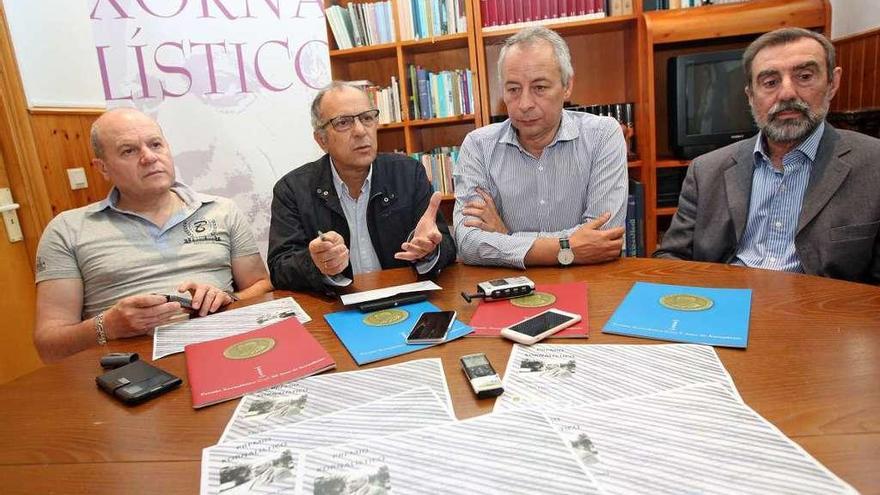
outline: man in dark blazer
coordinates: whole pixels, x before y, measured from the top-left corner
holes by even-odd
[[[268,253],[269,270],[275,289],[327,291],[350,284],[353,274],[390,268],[411,266],[421,275],[430,277],[455,260],[456,249],[446,224],[438,210],[441,198],[439,193],[433,193],[423,166],[407,156],[398,154],[377,154],[378,113],[362,89],[343,82],[334,82],[317,94],[312,105],[312,122],[315,140],[326,153],[322,158],[297,168],[280,179],[274,189]]]
[[[765,34],[752,43],[742,57],[747,80],[746,94],[760,131],[758,135],[699,157],[691,163],[682,188],[678,209],[654,257],[718,262],[811,274],[859,282],[880,284],[880,140],[862,134],[835,129],[823,120],[840,83],[841,69],[834,65],[834,46],[820,34],[797,28],[785,28]]]

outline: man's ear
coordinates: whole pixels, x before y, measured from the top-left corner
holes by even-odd
[[[744,87],[744,91],[747,97],[749,103],[752,108],[754,108],[753,99],[753,92],[750,86],[747,85]]]
[[[106,162],[102,159],[98,158],[91,159],[92,166],[102,174],[105,179],[110,180],[109,174],[107,168]]]
[[[323,130],[313,131],[313,137],[316,142],[323,151],[327,153],[327,138],[326,134]]]
[[[835,67],[832,72],[831,85],[830,92],[828,97],[829,101],[835,96],[838,90],[841,81],[842,71],[842,67]]]

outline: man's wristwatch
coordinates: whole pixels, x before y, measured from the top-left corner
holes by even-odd
[[[560,247],[557,257],[558,262],[563,266],[571,265],[574,261],[574,254],[570,247],[568,238],[563,237],[559,239]]]

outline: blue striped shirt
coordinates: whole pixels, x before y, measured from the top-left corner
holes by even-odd
[[[454,211],[454,233],[461,260],[468,264],[497,265],[524,268],[524,258],[537,238],[569,236],[583,224],[592,220],[608,210],[612,215],[606,227],[624,226],[628,188],[626,145],[618,122],[611,118],[563,110],[558,134],[537,159],[523,148],[509,120],[477,129],[469,133],[462,144],[459,159],[453,170],[456,199]],[[465,217],[462,212],[465,203],[480,199],[475,187],[480,187],[492,196],[501,217],[509,231],[509,235],[485,231],[464,225]]]
[[[763,133],[759,134],[754,151],[755,159],[748,218],[744,234],[737,249],[733,264],[760,268],[803,273],[803,269],[794,244],[799,216],[815,158],[825,125],[823,121],[802,143],[783,157],[783,171],[775,170],[764,147]]]

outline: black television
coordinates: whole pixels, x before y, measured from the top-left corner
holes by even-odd
[[[690,159],[755,134],[757,130],[749,109],[748,101],[744,91],[745,79],[741,61],[744,49],[689,54],[671,58],[668,63],[668,85],[670,128],[670,147],[677,158]]]

